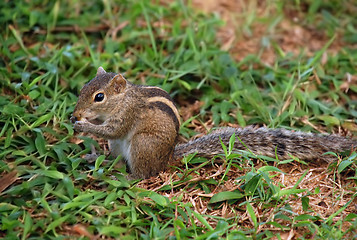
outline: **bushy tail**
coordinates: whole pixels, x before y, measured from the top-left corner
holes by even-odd
[[[196,153],[200,156],[210,157],[216,154],[222,154],[223,150],[219,138],[221,138],[224,144],[228,145],[230,138],[234,132],[237,138],[233,149],[250,151],[258,155],[263,155],[275,158],[276,156],[280,159],[289,159],[293,156],[303,160],[323,159],[331,162],[334,158],[328,155],[322,155],[327,152],[333,152],[338,153],[346,151],[356,150],[357,146],[357,140],[350,139],[335,135],[329,135],[308,133],[297,131],[289,131],[285,129],[270,129],[262,127],[260,128],[249,127],[243,128],[233,128],[227,127],[215,131],[209,134],[184,144],[177,145],[174,152],[174,159],[179,159],[189,154]]]

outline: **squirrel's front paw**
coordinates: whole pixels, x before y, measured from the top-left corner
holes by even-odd
[[[84,132],[89,122],[86,120],[82,120],[80,121],[76,121],[74,124],[74,130],[80,132]]]

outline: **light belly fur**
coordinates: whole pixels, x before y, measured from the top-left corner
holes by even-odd
[[[131,153],[131,134],[128,134],[128,137],[121,139],[109,140],[108,142],[110,151],[112,156],[116,158],[117,157],[120,155],[122,155],[122,156],[129,166],[130,168],[132,164]]]

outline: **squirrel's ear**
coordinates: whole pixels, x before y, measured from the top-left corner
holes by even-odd
[[[106,72],[103,68],[104,67],[99,67],[97,70],[97,75],[96,73],[97,76],[103,74],[107,73]]]
[[[120,74],[115,75],[110,81],[109,84],[114,91],[118,92],[118,93],[122,91],[126,86],[126,81],[124,77]]]

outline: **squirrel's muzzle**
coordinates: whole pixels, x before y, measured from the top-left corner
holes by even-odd
[[[83,118],[79,117],[72,115],[70,119],[71,122],[74,123],[77,121],[81,121],[81,119]]]

